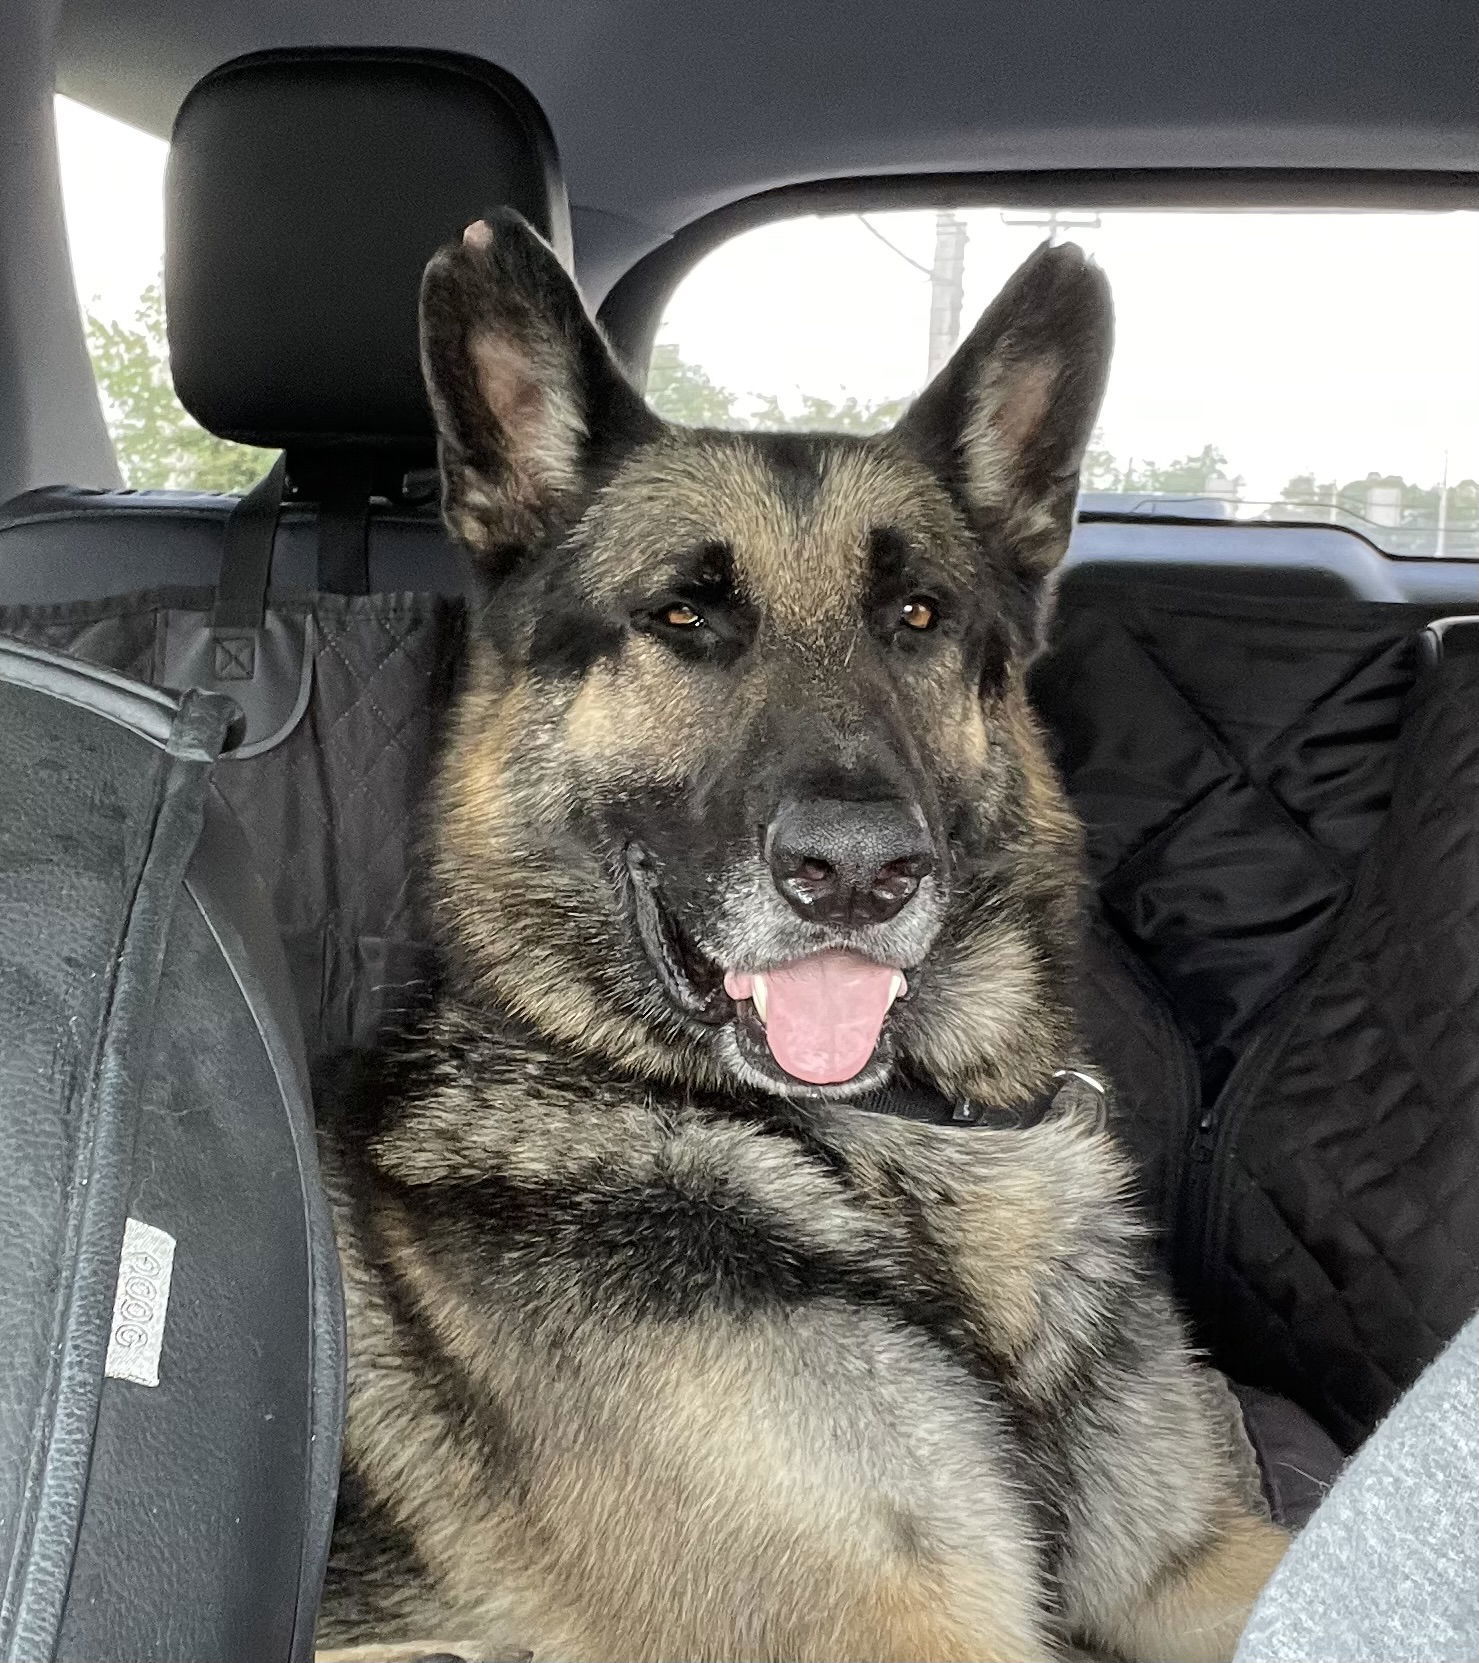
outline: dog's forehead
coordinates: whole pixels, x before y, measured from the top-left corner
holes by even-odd
[[[885,528],[947,560],[960,528],[945,492],[924,468],[885,444],[807,435],[673,434],[631,457],[594,504],[581,537],[588,586],[594,590],[619,590],[644,581],[662,581],[696,551],[722,546],[728,552],[736,586],[784,627],[855,611],[869,587],[872,534]]]

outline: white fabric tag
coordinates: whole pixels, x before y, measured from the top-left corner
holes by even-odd
[[[167,1232],[130,1217],[126,1221],[105,1370],[106,1376],[156,1388],[159,1380],[159,1368],[176,1242]]]

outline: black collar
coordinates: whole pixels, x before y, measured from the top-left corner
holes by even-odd
[[[973,1099],[950,1098],[931,1084],[905,1080],[843,1103],[839,1107],[892,1116],[942,1127],[1018,1130],[1030,1128],[1052,1115],[1084,1113],[1098,1129],[1107,1122],[1108,1094],[1103,1082],[1084,1070],[1066,1068],[1055,1071],[1048,1088],[1026,1102],[1010,1107],[986,1104]]]
[[[833,1106],[955,1129],[1025,1130],[1053,1116],[1079,1115],[1100,1131],[1108,1122],[1109,1090],[1093,1072],[1069,1066],[1054,1071],[1049,1085],[1033,1098],[1014,1106],[991,1105],[977,1100],[948,1096],[932,1083],[903,1077],[873,1092],[852,1099],[836,1100]],[[504,1015],[497,1030],[514,1041],[539,1044],[535,1031]]]

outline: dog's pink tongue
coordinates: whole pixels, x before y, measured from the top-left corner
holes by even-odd
[[[766,973],[766,1038],[774,1059],[788,1074],[812,1084],[832,1084],[847,1081],[862,1071],[873,1055],[889,1005],[894,970],[844,952],[826,952]]]

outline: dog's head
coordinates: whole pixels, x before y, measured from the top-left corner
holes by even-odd
[[[1064,994],[1075,937],[1077,838],[1026,706],[1024,673],[1037,639],[1046,584],[1069,539],[1081,459],[1103,391],[1112,337],[1107,284],[1075,247],[1042,248],[1017,272],[951,361],[892,432],[873,438],[696,432],[664,424],[624,379],[553,253],[514,215],[480,222],[430,263],[422,293],[423,360],[440,433],[445,518],[487,580],[441,785],[437,889],[463,987],[563,1042],[659,1077],[842,1097],[879,1085],[904,1060],[948,1089],[1019,1094],[1059,1063],[1069,1028]]]

